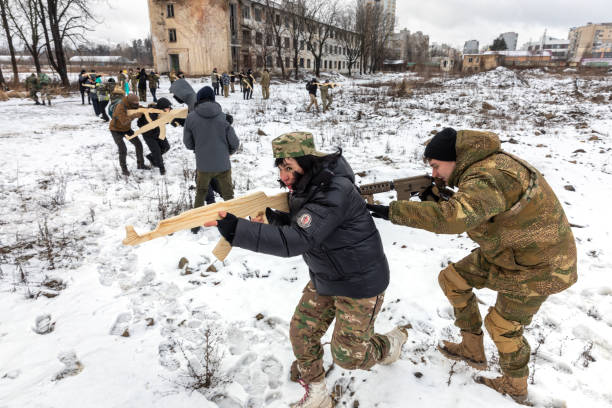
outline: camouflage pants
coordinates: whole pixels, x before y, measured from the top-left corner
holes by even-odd
[[[331,95],[325,95],[322,93],[321,92],[322,106],[323,112],[325,112],[331,105],[333,100]]]
[[[331,351],[334,362],[345,369],[369,369],[388,354],[390,346],[389,340],[384,336],[374,332],[374,324],[384,299],[384,293],[375,297],[359,299],[337,296],[323,296],[317,294],[311,281],[303,289],[303,294],[295,310],[290,326],[290,340],[292,344],[294,354],[297,360],[301,379],[307,383],[322,381],[325,374],[323,366],[323,350],[320,340],[326,332],[332,322],[336,318],[331,344]]]
[[[42,87],[40,92],[41,100],[44,102],[46,99],[50,105],[51,101],[51,95],[48,87]]]
[[[269,99],[270,94],[269,90],[269,86],[262,86],[262,95],[263,99]]]
[[[526,296],[505,291],[498,293],[495,306],[490,308],[485,319],[485,326],[496,346],[499,352],[500,365],[503,373],[511,377],[524,377],[528,375],[528,364],[531,350],[528,342],[523,335],[524,327],[530,324],[533,317],[547,297],[543,296]],[[482,320],[476,298],[471,289],[494,286],[492,272],[498,267],[487,262],[482,255],[479,248],[460,261],[450,265],[439,273],[439,282],[441,287],[454,309],[455,319],[455,325],[464,331],[475,333],[481,333]]]
[[[32,90],[29,91],[29,95],[30,97],[33,101],[38,102],[38,98],[37,91],[32,89]]]

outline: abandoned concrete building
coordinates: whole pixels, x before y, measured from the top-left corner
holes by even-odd
[[[304,40],[293,41],[290,28],[291,20],[280,2],[274,5],[274,22],[267,21],[269,13],[264,0],[148,0],[155,71],[159,72],[182,71],[188,75],[208,75],[215,67],[219,72],[246,69],[280,71],[281,61],[288,72],[294,69],[294,49],[299,49],[297,65],[300,69],[314,70],[314,56],[308,51]],[[334,27],[325,45],[320,70],[327,71],[348,72],[346,42],[340,40],[354,33]],[[278,56],[273,43],[273,35],[270,26],[273,22],[279,29],[282,47],[282,61]],[[359,61],[351,68],[359,70]]]

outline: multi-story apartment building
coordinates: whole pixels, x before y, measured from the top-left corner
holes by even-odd
[[[568,36],[569,40],[568,57],[571,64],[578,64],[584,59],[593,59],[612,58],[612,23],[606,23],[596,24],[588,23],[587,25],[579,27],[571,28]]]
[[[291,28],[293,19],[283,4],[273,2],[272,15],[263,0],[148,0],[155,69],[159,72],[176,71],[180,70],[189,75],[208,75],[215,67],[220,72],[234,70],[267,68],[271,71],[279,71],[282,62],[286,70],[294,70],[294,51],[298,50],[297,68],[315,69],[315,61],[303,38],[294,41]],[[331,33],[324,46],[320,71],[330,71],[347,72],[347,44],[344,40],[355,33],[332,26]],[[274,44],[274,31],[271,24],[276,24],[281,41],[281,56],[279,57]],[[359,61],[352,67],[359,70]]]
[[[566,39],[558,39],[551,37],[543,36],[541,40],[532,42],[525,43],[522,47],[523,50],[528,51],[536,52],[545,51],[550,51],[552,56],[552,60],[567,60],[568,56],[568,49],[570,41]]]
[[[505,32],[507,33],[503,33],[497,38],[503,38],[506,44],[507,49],[508,51],[512,51],[516,50],[518,37],[518,33],[514,32]]]

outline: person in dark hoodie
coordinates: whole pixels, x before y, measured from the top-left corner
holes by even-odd
[[[304,398],[290,407],[332,408],[332,401],[326,388],[321,340],[335,318],[336,321],[331,342],[331,351],[334,362],[345,369],[368,369],[377,364],[387,365],[397,361],[408,335],[405,327],[399,326],[384,335],[374,332],[374,323],[381,308],[389,281],[389,270],[380,235],[354,182],[354,173],[339,150],[331,155],[316,151],[312,134],[305,132],[292,132],[278,137],[272,141],[272,148],[281,184],[289,189],[289,214],[268,208],[265,213],[269,224],[262,223],[262,218],[251,221],[240,219],[229,213],[219,212],[220,220],[209,222],[205,226],[217,225],[221,234],[231,245],[256,252],[285,257],[302,256],[309,269],[310,279],[295,310],[290,326],[290,339],[296,359],[291,368],[291,377],[305,388]]]
[[[146,72],[144,68],[142,68],[138,74],[137,76],[138,82],[138,92],[140,101],[145,102],[146,102],[146,97],[147,91],[146,93],[147,85],[147,76]]]
[[[206,86],[198,91],[196,98],[197,104],[194,110],[189,114],[185,122],[183,140],[186,148],[195,152],[197,173],[196,188],[196,195],[194,201],[194,208],[202,206],[209,190],[209,186],[212,180],[217,181],[221,196],[225,200],[229,200],[234,197],[229,156],[236,152],[240,144],[239,140],[225,113],[223,113],[221,107],[215,100],[215,95],[212,87]],[[198,226],[191,231],[196,233],[200,230]]]
[[[163,139],[163,140],[159,138],[161,128],[157,127],[149,131],[143,133],[143,138],[151,153],[150,153],[145,156],[153,166],[159,168],[160,174],[164,176],[166,172],[164,164],[163,156],[170,148],[167,138]],[[162,97],[155,103],[149,105],[149,107],[162,110],[166,112],[170,110],[172,105],[168,99]],[[147,119],[145,114],[138,118],[137,123],[138,127],[140,128],[150,123]],[[150,117],[152,121],[157,120],[159,114],[151,113]]]

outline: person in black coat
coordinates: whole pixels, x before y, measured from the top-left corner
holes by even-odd
[[[82,100],[82,104],[84,104],[85,97],[85,93],[87,94],[88,104],[91,104],[90,89],[89,87],[85,86],[85,84],[90,84],[93,82],[88,75],[83,75],[87,72],[84,70],[82,70],[79,76],[79,80],[78,81],[79,85],[79,89],[81,96]]]
[[[151,163],[152,166],[159,168],[160,174],[165,175],[166,171],[163,159],[163,155],[171,148],[166,137],[164,140],[159,139],[160,131],[159,126],[149,131],[143,133],[143,137],[151,153],[145,156]],[[156,104],[149,105],[149,107],[167,111],[171,110],[171,102],[166,98],[160,98]],[[138,118],[137,123],[138,127],[140,128],[148,124],[150,122],[146,119],[146,115],[143,115]],[[158,118],[158,114],[152,112],[150,115],[151,120],[154,121]]]
[[[145,102],[146,102],[146,96],[147,80],[147,76],[146,72],[144,68],[142,68],[139,72],[137,76],[138,82],[138,92],[140,101]]]
[[[349,369],[368,369],[377,363],[390,364],[399,358],[401,347],[407,339],[406,328],[398,327],[383,335],[374,332],[374,322],[383,302],[384,294],[389,282],[389,270],[380,235],[355,184],[353,171],[339,151],[330,155],[315,151],[312,133],[294,132],[282,135],[272,141],[275,163],[279,170],[281,184],[289,189],[288,202],[290,211],[287,213],[268,208],[265,215],[270,224],[262,223],[263,219],[256,219],[252,222],[224,212],[219,212],[220,220],[209,222],[205,226],[217,225],[221,234],[231,245],[257,252],[286,257],[301,255],[309,268],[310,280],[304,289],[290,325],[290,338],[296,359],[292,366],[292,378],[300,381],[306,389],[306,406],[331,407],[331,401],[325,387],[321,339],[335,318],[336,322],[331,343],[332,357],[339,366]]]

